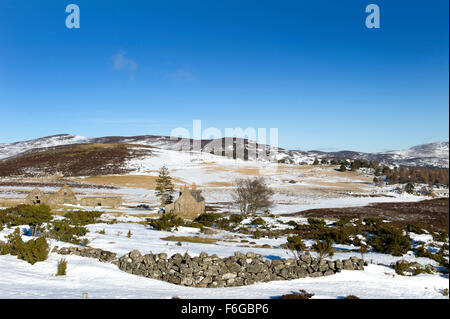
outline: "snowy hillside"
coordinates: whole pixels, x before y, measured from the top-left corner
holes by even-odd
[[[404,150],[395,151],[391,151],[383,153],[378,154],[383,155],[392,156],[392,160],[405,165],[412,165],[425,166],[427,165],[441,167],[449,167],[449,142],[433,142],[412,147],[408,149]]]
[[[123,144],[135,144],[149,146],[172,151],[197,151],[251,161],[278,162],[289,164],[312,164],[315,158],[360,159],[379,162],[383,164],[436,167],[449,167],[449,142],[434,142],[415,146],[405,150],[398,150],[375,153],[366,153],[351,151],[328,152],[314,151],[287,150],[262,144],[258,144],[245,139],[235,138],[230,141],[225,139],[207,140],[197,140],[176,138],[165,136],[156,136],[150,135],[126,137],[116,136],[90,138],[74,135],[62,134],[37,139],[6,144],[0,144],[0,160],[10,157],[39,152],[58,146],[84,143],[91,144],[116,143]]]
[[[415,146],[405,150],[395,150],[386,152],[370,153],[366,153],[350,151],[328,152],[310,151],[309,154],[314,154],[320,158],[360,159],[379,162],[384,164],[393,165],[419,166],[449,168],[449,142],[433,142]]]
[[[0,144],[0,159],[14,156],[18,154],[36,149],[48,148],[49,147],[79,143],[83,143],[89,140],[81,136],[65,134],[60,134],[62,135],[57,135],[39,138],[31,140]]]

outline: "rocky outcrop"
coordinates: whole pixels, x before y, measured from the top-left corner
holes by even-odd
[[[116,253],[111,252],[96,248],[84,247],[79,246],[69,247],[64,247],[58,250],[58,246],[55,246],[52,251],[62,255],[76,255],[84,257],[95,258],[103,262],[111,262],[117,258]]]
[[[166,253],[141,255],[138,250],[134,250],[114,262],[121,270],[135,275],[157,279],[180,285],[196,287],[226,287],[248,285],[258,282],[266,282],[276,280],[288,280],[309,277],[318,277],[331,275],[344,270],[364,270],[364,261],[355,257],[345,260],[330,261],[317,259],[305,254],[299,259],[271,260],[264,260],[263,256],[250,252],[246,254],[236,252],[232,257],[220,258],[216,255],[209,255],[203,251],[198,257],[192,257],[188,254],[175,254],[169,258]]]

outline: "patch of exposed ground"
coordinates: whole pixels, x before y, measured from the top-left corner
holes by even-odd
[[[17,156],[0,161],[0,176],[5,177],[19,176],[28,177],[45,176],[59,174],[63,176],[85,176],[117,174],[125,174],[131,170],[125,168],[125,162],[129,159],[144,156],[148,156],[152,154],[151,147],[138,145],[124,144],[112,144],[76,144],[59,146],[37,152],[27,153],[23,153]]]
[[[449,198],[439,198],[437,199],[425,200],[417,202],[374,203],[361,207],[333,208],[313,209],[295,213],[296,214],[282,214],[281,216],[291,217],[294,216],[310,217],[329,218],[380,218],[389,220],[400,226],[405,226],[408,224],[413,223],[427,229],[434,229],[449,232]]]
[[[81,182],[85,182],[90,184],[105,185],[112,185],[122,187],[128,187],[148,189],[155,190],[157,176],[141,175],[132,175],[114,176],[110,176],[94,176],[82,178],[77,178],[77,180]],[[181,179],[173,178],[173,182],[180,184],[185,184]]]

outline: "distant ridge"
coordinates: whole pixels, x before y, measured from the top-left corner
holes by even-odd
[[[276,148],[263,144],[256,144],[256,151],[254,155],[249,150],[252,141],[234,137],[232,148],[220,155],[225,156],[232,154],[233,158],[239,158],[251,161],[262,157],[263,152],[274,151],[269,160],[290,164],[311,164],[315,158],[358,159],[378,162],[389,165],[399,165],[449,168],[449,142],[434,142],[418,145],[405,150],[396,150],[384,152],[368,153],[346,150],[334,152],[290,150]],[[0,144],[0,162],[12,157],[18,158],[22,155],[41,152],[52,148],[80,144],[106,144],[111,143],[144,145],[168,150],[183,151],[194,151],[194,144],[199,145],[201,152],[213,153],[213,146],[225,146],[225,139],[196,141],[191,139],[172,138],[168,136],[147,135],[137,136],[110,136],[91,138],[68,134],[59,134],[30,140]],[[243,156],[236,155],[236,149],[243,147]]]

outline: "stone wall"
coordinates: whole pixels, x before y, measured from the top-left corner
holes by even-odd
[[[63,255],[76,255],[84,257],[95,258],[103,262],[111,262],[117,259],[117,255],[115,253],[96,248],[84,247],[80,246],[68,247],[64,247],[58,250],[58,246],[55,246],[52,251],[53,252]]]
[[[175,284],[196,287],[224,287],[248,285],[258,282],[264,282],[276,280],[288,280],[309,277],[316,277],[332,275],[343,270],[364,270],[364,260],[354,257],[344,260],[329,261],[325,260],[320,261],[308,255],[304,255],[298,260],[294,259],[278,260],[264,260],[263,256],[250,252],[246,254],[236,252],[234,256],[223,258],[213,255],[209,256],[204,251],[197,257],[192,257],[188,255],[175,254],[169,258],[166,253],[141,255],[138,250],[134,250],[113,262],[122,270],[132,274],[161,280]]]

